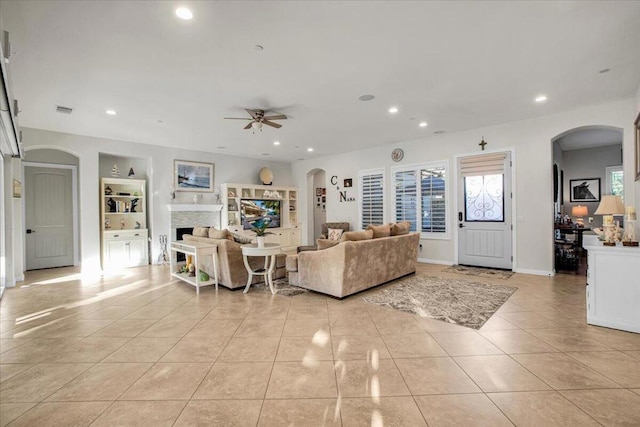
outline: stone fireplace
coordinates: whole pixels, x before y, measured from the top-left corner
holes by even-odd
[[[170,222],[171,226],[170,242],[174,242],[181,239],[183,234],[190,234],[195,226],[210,227],[215,227],[221,230],[221,217],[222,205],[206,204],[170,204],[166,206],[170,212],[171,218]],[[181,255],[184,259],[184,254],[178,254],[178,262]]]

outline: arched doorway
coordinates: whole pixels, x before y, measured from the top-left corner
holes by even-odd
[[[307,208],[307,221],[308,225],[307,232],[307,238],[310,243],[314,243],[321,233],[321,224],[326,223],[326,172],[322,169],[311,169],[307,174],[307,194],[309,194]]]
[[[52,148],[33,148],[26,151],[23,163],[24,189],[23,205],[25,270],[29,270],[64,266],[79,265],[78,191],[78,174],[79,158],[72,153]]]
[[[595,214],[602,196],[609,194],[624,196],[623,163],[623,128],[604,125],[592,125],[573,128],[561,133],[551,140],[552,150],[554,217],[554,264],[556,273],[584,273],[586,269],[586,259],[582,247],[585,235],[594,234],[591,230],[602,225],[602,217]]]

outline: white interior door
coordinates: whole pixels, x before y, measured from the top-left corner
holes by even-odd
[[[73,237],[73,219],[72,170],[66,169],[25,166],[25,218],[26,240],[26,269],[30,270],[74,265]]]
[[[498,268],[511,270],[513,262],[512,253],[511,165],[510,152],[489,154],[460,158],[458,164],[459,199],[458,204],[458,264]]]

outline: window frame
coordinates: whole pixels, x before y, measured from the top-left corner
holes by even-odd
[[[625,189],[624,184],[624,169],[623,165],[618,165],[616,166],[612,166],[606,167],[606,189],[607,193],[605,194],[613,195],[613,188],[612,190],[613,182],[611,176],[613,172],[622,172],[623,176],[623,185],[621,197],[624,202]]]
[[[416,198],[418,202],[416,205],[416,230],[419,230],[422,239],[443,240],[451,240],[450,199],[450,190],[451,182],[449,162],[445,160],[430,162],[390,167],[390,175],[389,179],[390,195],[392,201],[391,206],[391,215],[395,222],[396,202],[396,187],[395,176],[397,172],[416,171]],[[422,169],[434,169],[441,168],[444,170],[444,183],[445,211],[444,215],[445,221],[445,232],[425,232],[421,230],[420,220],[422,211],[422,190],[420,177]]]
[[[358,171],[358,230],[364,230],[363,217],[363,193],[362,178],[366,176],[377,175],[381,175],[382,193],[382,204],[381,208],[382,214],[382,224],[386,224],[388,222],[387,213],[387,176],[385,168],[377,168]]]

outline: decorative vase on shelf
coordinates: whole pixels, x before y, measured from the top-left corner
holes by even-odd
[[[257,236],[256,239],[258,248],[264,248],[265,244],[266,236]]]

